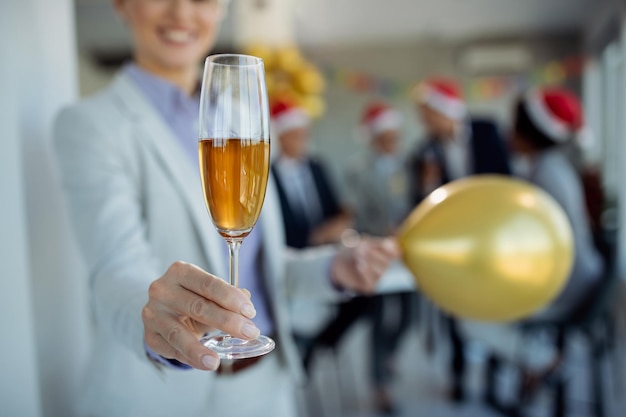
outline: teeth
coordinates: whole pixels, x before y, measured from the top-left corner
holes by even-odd
[[[166,38],[171,41],[176,42],[185,42],[191,40],[191,35],[189,32],[182,30],[166,30],[164,33],[165,38]]]

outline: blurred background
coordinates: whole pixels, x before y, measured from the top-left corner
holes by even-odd
[[[215,52],[255,52],[266,57],[270,93],[276,97],[286,95],[300,101],[314,119],[311,131],[313,151],[325,160],[340,191],[344,185],[343,170],[348,159],[365,148],[358,127],[363,105],[373,98],[383,98],[402,113],[402,147],[413,149],[425,132],[409,96],[412,88],[422,78],[440,74],[460,81],[470,113],[494,118],[505,136],[510,129],[513,102],[518,92],[531,85],[563,85],[579,93],[584,103],[587,124],[595,137],[582,148],[582,164],[601,178],[603,228],[616,231],[619,284],[612,293],[608,336],[598,352],[595,330],[574,335],[567,374],[566,416],[623,416],[625,394],[626,316],[626,231],[619,227],[626,218],[624,170],[626,158],[626,82],[626,0],[231,0]],[[0,350],[0,416],[74,416],[73,399],[80,384],[90,342],[90,322],[84,270],[70,232],[50,148],[52,119],[60,107],[102,89],[130,55],[129,33],[112,9],[111,0],[4,0],[0,5],[0,125],[4,130],[0,160],[0,265],[0,326],[4,330]],[[470,343],[468,351],[470,398],[461,404],[450,403],[446,394],[446,345],[430,354],[424,346],[424,327],[413,326],[401,343],[393,391],[399,405],[399,416],[502,416],[479,401],[483,382],[481,374],[487,355],[481,343]],[[336,350],[323,355],[312,372],[311,384],[300,391],[302,416],[378,416],[371,407],[366,375],[368,328],[356,325]],[[547,388],[528,410],[530,416],[552,415],[555,391]],[[505,397],[515,391],[506,370],[501,378]]]

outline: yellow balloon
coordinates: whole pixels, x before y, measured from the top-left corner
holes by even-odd
[[[324,101],[320,96],[314,95],[309,95],[305,96],[301,96],[300,100],[300,104],[311,118],[315,119],[320,117],[324,112],[326,108]]]
[[[491,321],[506,321],[519,319],[530,315],[545,306],[559,294],[568,279],[573,260],[573,237],[570,224],[562,208],[544,191],[529,183],[501,176],[483,175],[455,181],[433,191],[411,214],[400,229],[399,239],[404,261],[414,276],[419,290],[445,311],[464,318]]]
[[[264,44],[257,44],[253,45],[249,45],[244,49],[244,53],[263,59],[264,63],[264,67],[266,71],[272,70],[275,65],[275,53],[273,49],[269,46]]]
[[[312,95],[319,94],[324,90],[325,86],[325,81],[323,77],[314,67],[310,66],[302,69],[295,74],[294,77],[295,84],[298,89],[301,93],[306,94]]]
[[[291,46],[279,49],[276,53],[276,68],[291,74],[294,73],[305,64],[304,60],[300,52],[296,47]]]

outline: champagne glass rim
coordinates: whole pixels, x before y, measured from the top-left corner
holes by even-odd
[[[206,62],[212,65],[225,66],[249,67],[253,67],[258,66],[263,64],[263,59],[252,55],[227,53],[222,54],[217,54],[211,55],[206,58]],[[239,58],[238,62],[234,63],[222,62],[218,62],[218,60],[225,59],[227,58]]]

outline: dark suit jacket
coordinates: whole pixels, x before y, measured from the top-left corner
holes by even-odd
[[[331,185],[323,165],[317,161],[309,159],[308,162],[312,175],[315,186],[315,190],[309,191],[316,193],[322,212],[322,219],[316,224],[312,224],[302,212],[292,207],[286,194],[284,185],[285,181],[289,181],[289,178],[282,178],[275,164],[272,165],[272,172],[275,177],[282,211],[287,246],[296,248],[303,248],[309,245],[309,240],[310,234],[313,229],[324,221],[336,215],[340,214],[341,208],[339,201]]]
[[[495,124],[487,120],[470,120],[471,133],[469,138],[470,154],[472,162],[472,174],[496,174],[511,175],[508,152]],[[414,203],[418,203],[425,197],[425,193],[419,186],[420,182],[418,176],[422,171],[426,153],[433,155],[440,168],[442,176],[441,186],[448,183],[450,179],[443,149],[439,141],[431,137],[421,146],[411,160],[410,164],[413,175],[412,196]]]

